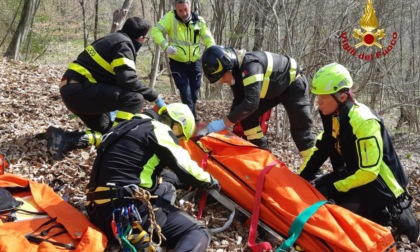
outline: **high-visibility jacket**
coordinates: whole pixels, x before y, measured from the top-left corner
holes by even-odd
[[[369,199],[367,203],[373,208],[381,206],[403,194],[408,182],[408,180],[396,153],[392,145],[390,137],[381,119],[368,107],[359,103],[357,105],[348,101],[341,107],[338,115],[321,115],[324,130],[317,139],[314,152],[308,158],[302,166],[300,170],[300,175],[309,180],[314,178],[317,171],[326,160],[330,158],[334,171],[341,171],[344,176],[344,178],[334,183],[335,188],[340,192],[346,192],[355,188],[365,188],[363,195]]]
[[[195,62],[200,59],[200,37],[202,40],[206,47],[207,48],[215,44],[214,39],[209,30],[203,18],[192,12],[191,15],[191,19],[186,23],[183,22],[181,18],[177,16],[175,11],[173,10],[165,15],[151,30],[151,34],[155,42],[165,51],[168,46],[174,46],[177,50],[177,54],[168,56],[170,58],[179,62],[187,63],[188,62]],[[168,40],[165,37],[167,34]]]
[[[142,83],[138,78],[136,71],[136,54],[140,47],[140,44],[135,43],[124,33],[119,31],[108,35],[97,40],[87,47],[83,52],[79,54],[76,60],[69,64],[67,71],[64,74],[63,79],[72,79],[82,83],[88,80],[91,84],[101,83],[105,83],[118,86],[125,90],[141,93],[145,99],[151,102],[157,100],[158,92]]]
[[[131,184],[139,186],[150,191],[154,191],[158,185],[158,178],[165,167],[170,168],[180,179],[184,183],[196,187],[205,187],[211,185],[212,179],[210,174],[202,170],[196,162],[191,159],[187,151],[181,147],[175,135],[168,126],[156,120],[151,119],[148,115],[142,114],[137,114],[129,121],[121,123],[109,133],[105,135],[98,150],[98,155],[95,161],[89,183],[89,189],[100,187],[106,187],[107,184],[112,183],[119,187]],[[149,110],[148,113],[151,117],[158,116]]]

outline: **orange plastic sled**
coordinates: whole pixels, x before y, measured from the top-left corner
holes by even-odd
[[[221,184],[223,193],[243,208],[252,213],[254,207],[256,186],[260,175],[263,169],[274,162],[279,163],[266,172],[262,192],[259,219],[282,236],[286,238],[293,222],[301,212],[316,203],[326,199],[310,183],[291,171],[272,154],[268,151],[257,147],[228,131],[215,132],[203,137],[197,142],[189,141],[183,144],[196,162],[201,163],[204,169],[212,174]],[[388,229],[334,204],[324,204],[305,223],[296,243],[306,251],[396,251],[394,238]]]
[[[105,235],[101,232],[89,221],[85,215],[66,202],[47,185],[38,183],[12,174],[0,175],[0,187],[9,189],[13,188],[12,191],[24,191],[23,188],[30,188],[23,195],[29,196],[35,207],[48,215],[39,216],[15,222],[0,222],[0,251],[4,252],[27,251],[84,251],[88,252],[99,251],[104,251],[107,245],[107,240]],[[38,244],[28,241],[25,235],[30,234],[38,228],[40,230],[45,230],[54,223],[58,225],[62,224],[65,229],[64,233],[52,238],[53,241],[64,244],[70,244],[74,247],[70,249],[58,247],[49,242],[43,241]],[[40,226],[53,218],[57,218],[55,222],[50,225]],[[50,229],[49,233],[57,233],[57,230]],[[15,198],[23,193],[12,194]],[[48,234],[45,236],[37,236],[43,238],[48,238]]]

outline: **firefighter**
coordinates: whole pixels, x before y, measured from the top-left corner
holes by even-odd
[[[203,18],[195,13],[191,11],[190,0],[175,0],[173,3],[174,10],[169,11],[151,30],[151,34],[156,44],[160,46],[164,52],[168,54],[171,73],[176,86],[179,91],[182,103],[187,104],[193,113],[194,117],[198,121],[196,110],[196,104],[198,97],[202,79],[202,72],[200,60],[200,38],[207,48],[215,44],[214,39],[209,30]],[[165,38],[167,36],[168,40]]]
[[[259,121],[261,115],[281,102],[289,115],[291,135],[301,155],[305,157],[314,143],[314,135],[312,131],[312,122],[310,108],[309,88],[307,81],[295,59],[282,55],[261,51],[248,52],[227,47],[217,46],[212,46],[203,53],[202,62],[204,73],[211,83],[220,82],[230,86],[234,97],[229,114],[221,119],[210,122],[207,127],[209,132],[216,132],[229,127],[236,123],[241,122],[247,140],[258,146],[269,149],[267,139],[263,134]]]
[[[339,205],[382,225],[393,226],[396,233],[406,235],[411,242],[417,242],[419,234],[419,225],[413,214],[411,204],[411,198],[406,189],[408,180],[382,120],[368,107],[358,102],[353,98],[352,91],[353,81],[349,72],[344,66],[337,63],[331,63],[318,70],[312,81],[312,93],[316,95],[323,126],[323,131],[317,139],[314,150],[300,168],[300,176],[313,183],[318,190],[327,198]],[[321,166],[329,158],[334,169],[331,173],[315,177]]]
[[[108,131],[113,125],[130,118],[136,113],[140,112],[145,99],[151,102],[155,102],[158,107],[163,107],[165,103],[157,91],[142,83],[136,73],[136,56],[141,46],[148,40],[147,34],[151,26],[149,22],[139,17],[131,17],[126,20],[122,29],[97,40],[87,47],[68,67],[62,78],[60,86],[60,92],[63,102],[70,111],[81,119],[90,129],[83,132],[78,131],[66,132],[62,129],[50,126],[47,130],[46,135],[48,148],[55,160],[63,159],[63,152],[78,148],[84,148],[90,145],[98,146],[104,133]],[[117,110],[114,123],[109,113]]]
[[[161,108],[158,113],[153,110],[146,110],[141,114],[137,114],[129,121],[124,122],[115,127],[106,135],[98,150],[98,154],[94,163],[87,191],[87,208],[90,220],[104,231],[111,243],[115,243],[120,237],[111,228],[112,214],[115,209],[123,209],[134,204],[139,213],[140,221],[144,230],[148,230],[154,219],[156,219],[166,240],[165,246],[176,251],[206,251],[210,241],[210,235],[206,227],[190,216],[173,205],[175,189],[168,183],[159,183],[159,177],[166,167],[170,168],[180,181],[187,185],[207,190],[212,189],[220,190],[220,186],[217,180],[198,166],[196,162],[191,159],[187,151],[178,144],[180,140],[186,141],[193,135],[195,123],[192,113],[184,103],[173,103]],[[148,216],[148,208],[143,202],[132,200],[133,195],[130,190],[134,187],[139,187],[148,191],[153,195],[158,195],[157,199],[152,200],[155,218]],[[137,247],[142,244],[133,244]]]

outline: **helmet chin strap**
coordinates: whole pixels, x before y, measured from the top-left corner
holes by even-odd
[[[347,98],[348,97],[350,96],[346,93],[339,92],[337,93],[331,94],[331,95],[336,102],[337,102],[338,106],[337,110],[333,113],[336,114],[338,114],[340,111],[342,107],[347,99],[346,97],[346,100],[343,102],[341,102],[337,96],[338,93],[340,95],[347,94]]]
[[[184,137],[184,133],[182,129],[182,126],[173,119],[166,113],[163,113],[161,117],[161,122],[169,126],[170,128],[174,133],[177,138]],[[175,132],[176,131],[178,132]]]

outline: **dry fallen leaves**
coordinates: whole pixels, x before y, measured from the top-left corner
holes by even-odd
[[[60,161],[53,161],[47,151],[46,142],[42,135],[49,126],[53,125],[68,130],[83,130],[84,126],[79,119],[70,119],[71,114],[66,108],[60,99],[58,87],[65,66],[42,66],[19,62],[0,59],[0,152],[5,153],[11,164],[8,172],[18,174],[38,182],[47,183],[55,178],[59,178],[65,182],[65,187],[61,192],[62,196],[80,211],[84,211],[84,189],[88,181],[92,163],[96,155],[94,147],[70,152]],[[418,217],[420,212],[419,199],[420,167],[419,136],[407,134],[403,134],[394,139],[401,160],[410,178],[409,189],[414,198],[413,206]],[[243,216],[238,216],[226,231],[215,235],[208,251],[250,251],[247,247],[248,229],[243,224]],[[281,136],[275,136],[274,129],[274,120],[271,119],[268,136],[272,152],[291,169],[296,172],[301,162],[295,147],[288,134],[287,127]],[[204,122],[219,118],[229,111],[229,102],[211,101],[200,100],[197,105],[198,115]],[[229,214],[227,210],[214,202],[207,205],[202,220],[211,227],[221,226]],[[399,251],[419,251],[418,245],[407,243],[403,236],[398,242]],[[183,207],[195,217],[197,213],[197,205],[189,202]],[[165,99],[168,103],[179,101],[178,97],[173,95],[166,95]]]

